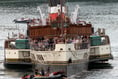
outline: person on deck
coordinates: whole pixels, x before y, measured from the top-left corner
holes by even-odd
[[[34,77],[41,77],[41,75],[39,73],[38,69],[35,69],[34,73]]]
[[[41,75],[44,76],[45,76],[45,72],[43,68],[41,68]]]

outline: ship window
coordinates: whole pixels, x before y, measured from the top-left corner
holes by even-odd
[[[60,50],[63,50],[63,48],[60,48]]]
[[[24,53],[23,51],[23,56],[25,57],[29,57],[30,55],[30,53],[25,51]]]
[[[106,40],[105,37],[101,37],[101,41],[102,45],[105,45],[106,44]]]
[[[91,48],[90,50],[90,54],[94,54],[95,50],[95,48]]]
[[[71,48],[68,48],[68,50],[71,50]]]

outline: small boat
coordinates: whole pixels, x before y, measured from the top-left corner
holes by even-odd
[[[31,78],[32,79],[62,79],[64,78],[60,75],[56,75],[54,76],[44,76]]]
[[[67,76],[63,75],[63,72],[57,71],[59,72],[54,72],[48,75],[44,75],[44,76],[38,74],[36,75],[30,75],[26,74],[21,78],[24,79],[65,79],[66,77]]]
[[[14,19],[13,21],[16,23],[28,23],[32,21],[32,19],[28,18],[22,18],[18,19]]]

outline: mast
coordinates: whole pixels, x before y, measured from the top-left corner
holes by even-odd
[[[61,27],[60,25],[61,29],[61,34],[63,37],[63,23],[62,12],[62,0],[60,0],[61,10],[61,18],[60,16],[61,20]]]

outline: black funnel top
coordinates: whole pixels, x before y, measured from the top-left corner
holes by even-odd
[[[63,7],[65,3],[65,0],[49,0],[49,6],[53,7],[54,6],[58,6],[56,5],[62,4]]]

